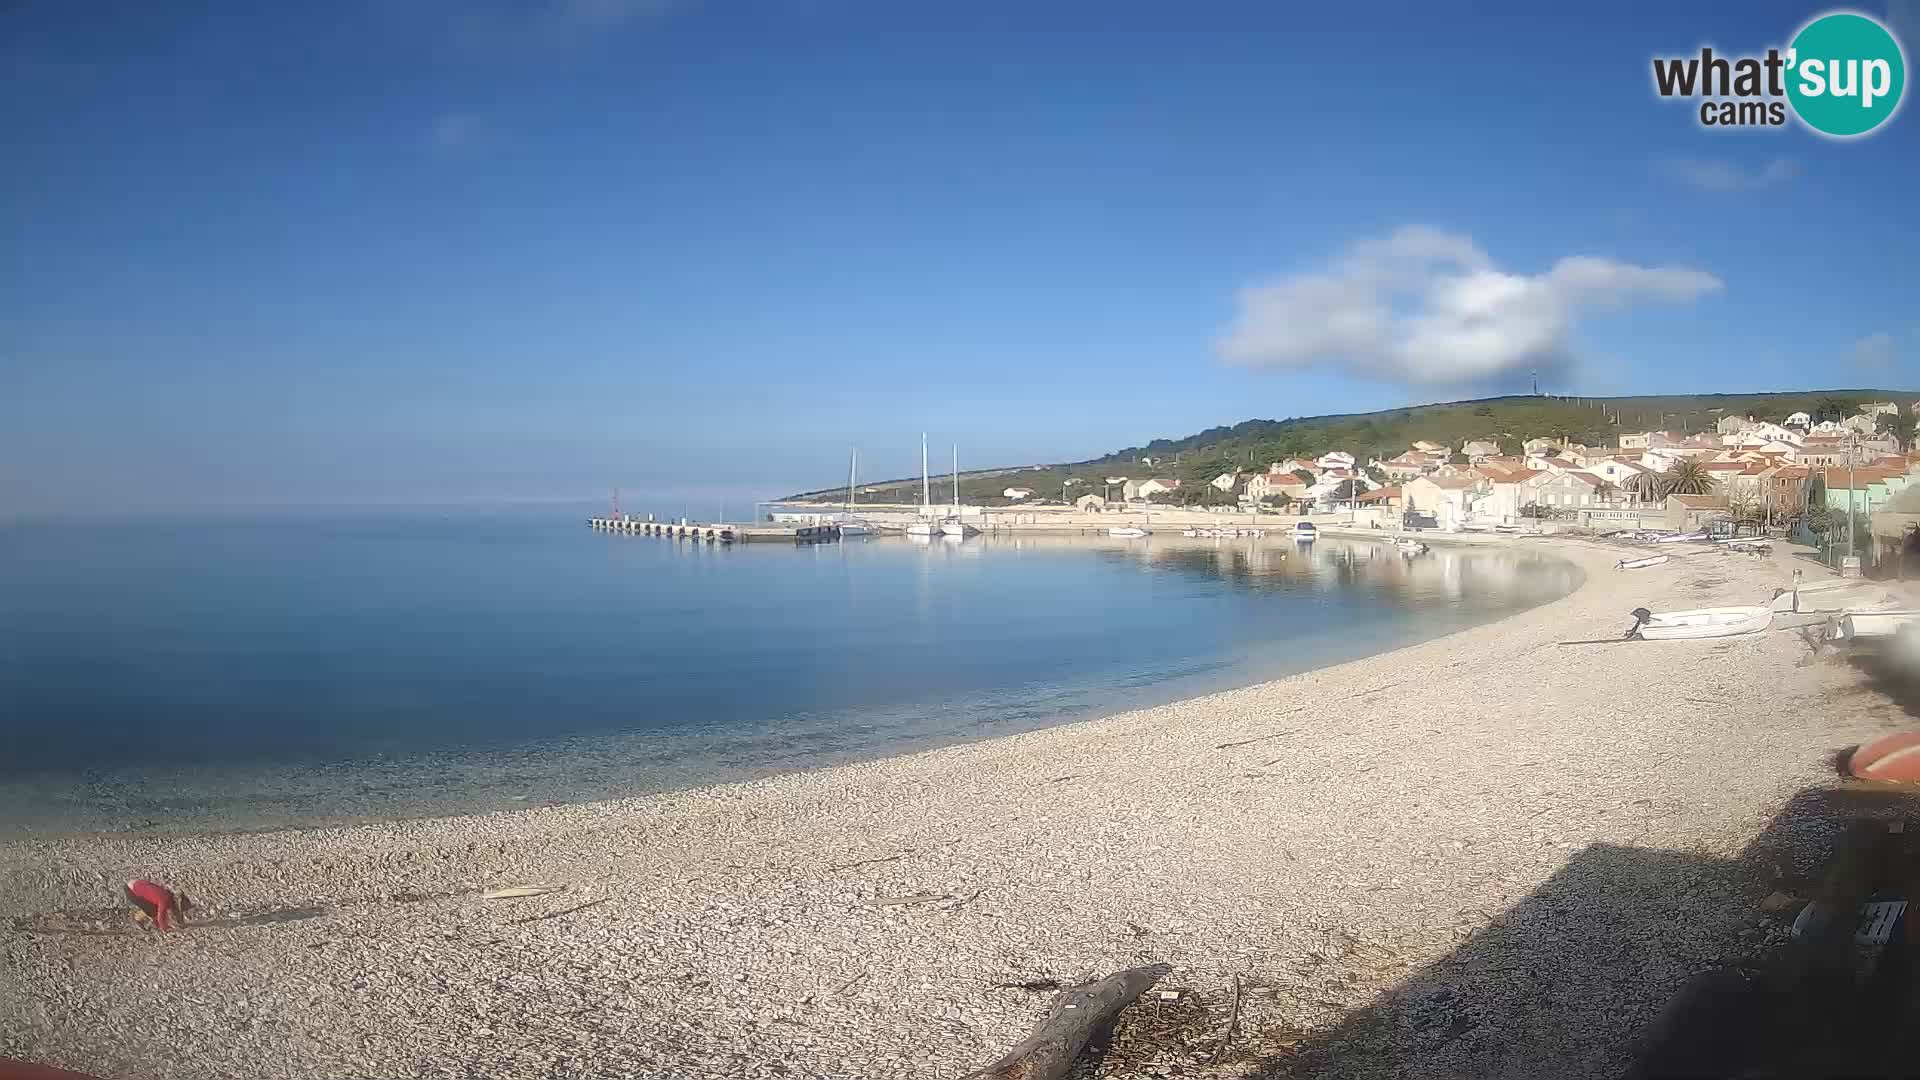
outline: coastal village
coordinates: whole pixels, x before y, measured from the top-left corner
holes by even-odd
[[[1013,532],[1058,530],[1132,535],[1159,527],[1189,530],[1210,524],[1258,528],[1275,517],[1315,519],[1368,530],[1555,533],[1651,530],[1730,537],[1763,534],[1809,545],[1831,564],[1872,568],[1896,559],[1920,524],[1920,446],[1902,436],[1920,416],[1920,401],[1868,401],[1819,418],[1798,409],[1773,420],[1729,412],[1704,429],[1621,431],[1610,445],[1590,445],[1563,437],[1498,432],[1452,444],[1418,439],[1393,455],[1362,455],[1350,447],[1329,446],[1268,461],[1261,467],[1196,473],[1176,455],[1132,459],[1142,469],[1060,477],[1050,491],[1032,483],[972,483],[965,497],[956,473],[949,504],[898,501],[899,488],[871,488],[772,504],[773,522],[806,527],[849,521],[881,532],[940,515],[957,531]],[[1048,466],[984,474],[1012,477]]]
[[[1869,522],[1878,511],[1883,517],[1873,529],[1882,558],[1889,556],[1913,516],[1888,511],[1896,495],[1920,479],[1920,449],[1903,446],[1888,422],[1905,411],[1920,417],[1920,403],[1871,402],[1847,418],[1817,420],[1799,411],[1778,422],[1728,415],[1707,432],[1647,431],[1621,435],[1616,446],[1592,446],[1546,437],[1526,437],[1511,455],[1492,437],[1452,446],[1418,440],[1397,456],[1360,462],[1344,449],[1272,462],[1261,472],[1221,472],[1209,485],[1234,497],[1233,509],[1314,514],[1383,510],[1398,519],[1448,531],[1555,522],[1598,528],[1664,527],[1679,531],[1740,527],[1797,530],[1814,539],[1850,514]],[[1182,482],[1175,478],[1114,476],[1106,494],[1090,493],[1073,501],[1078,509],[1104,511],[1174,505]],[[1007,488],[1009,500],[1026,501],[1029,489]]]

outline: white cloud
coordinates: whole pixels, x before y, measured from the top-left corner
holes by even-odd
[[[1892,366],[1896,360],[1897,348],[1894,336],[1889,333],[1881,332],[1872,334],[1857,341],[1853,347],[1853,359],[1855,364],[1861,367],[1873,369],[1887,368]]]
[[[1800,171],[1797,162],[1787,158],[1775,158],[1756,168],[1749,168],[1728,160],[1682,158],[1663,161],[1656,166],[1657,171],[1669,180],[1703,191],[1721,193],[1755,190],[1784,185],[1797,177]]]
[[[1567,256],[1539,275],[1504,272],[1468,236],[1423,226],[1405,226],[1387,237],[1358,242],[1324,268],[1251,285],[1239,291],[1237,316],[1216,346],[1228,363],[1251,367],[1338,366],[1363,375],[1416,384],[1460,384],[1491,381],[1532,367],[1560,367],[1567,361],[1567,338],[1582,310],[1618,309],[1639,300],[1686,302],[1723,287],[1714,275],[1690,269],[1639,266],[1591,256]]]

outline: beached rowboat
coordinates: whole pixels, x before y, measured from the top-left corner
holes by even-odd
[[[1676,611],[1655,614],[1644,608],[1635,609],[1632,614],[1636,621],[1625,636],[1644,640],[1678,640],[1718,638],[1755,633],[1766,630],[1771,624],[1774,612],[1768,607],[1750,606]]]
[[[1664,554],[1628,560],[1621,560],[1616,563],[1616,569],[1639,569],[1663,564],[1669,561],[1670,556]]]
[[[1832,623],[1828,635],[1831,640],[1839,642],[1862,642],[1893,638],[1905,625],[1920,625],[1920,610],[1903,609],[1899,610],[1849,610]]]

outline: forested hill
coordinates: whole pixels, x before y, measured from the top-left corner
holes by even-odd
[[[1853,414],[1866,401],[1895,401],[1908,420],[1919,390],[1849,389],[1778,393],[1588,398],[1513,396],[1444,403],[1375,412],[1282,419],[1254,419],[1173,439],[1158,439],[1080,462],[977,470],[961,473],[962,501],[989,504],[1004,502],[1000,492],[1011,486],[1031,488],[1039,500],[1098,491],[1105,476],[1169,476],[1186,483],[1230,469],[1254,469],[1291,456],[1313,456],[1335,449],[1350,451],[1363,461],[1394,456],[1419,439],[1457,446],[1469,439],[1492,439],[1512,451],[1527,437],[1555,437],[1592,445],[1614,444],[1619,433],[1664,429],[1692,432],[1711,428],[1726,414],[1781,420],[1797,411],[1835,419]],[[863,484],[862,501],[917,502],[918,478]],[[826,489],[794,498],[843,499],[845,489]]]

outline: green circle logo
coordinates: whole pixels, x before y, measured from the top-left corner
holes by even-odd
[[[1796,114],[1811,128],[1828,136],[1851,137],[1871,132],[1893,116],[1902,100],[1905,82],[1905,59],[1899,43],[1879,21],[1857,13],[1841,12],[1821,16],[1805,26],[1792,41],[1788,53],[1787,95]]]

